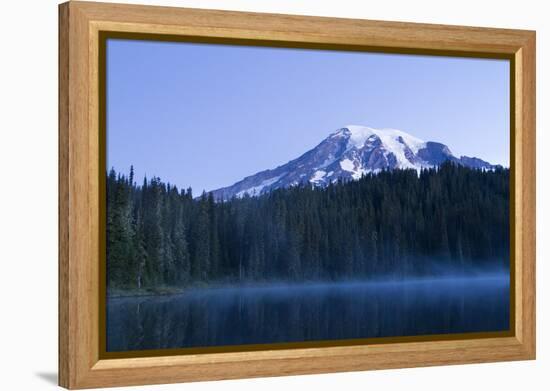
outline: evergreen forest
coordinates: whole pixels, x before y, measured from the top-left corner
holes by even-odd
[[[489,171],[468,168],[451,163],[446,163],[437,168],[424,169],[419,173],[414,170],[394,170],[365,175],[360,180],[335,182],[325,187],[316,187],[306,184],[274,191],[257,197],[246,196],[225,201],[215,200],[211,193],[193,194],[192,189],[179,189],[154,177],[136,183],[132,167],[127,175],[110,170],[106,177],[107,199],[106,237],[108,289],[132,290],[159,287],[184,287],[196,284],[285,281],[291,282],[352,280],[382,278],[405,278],[409,276],[431,276],[447,273],[471,273],[488,269],[506,269],[509,265],[509,169],[501,168]]]

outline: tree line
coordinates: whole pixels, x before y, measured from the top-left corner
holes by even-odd
[[[132,289],[165,286],[183,286],[199,283],[249,281],[307,281],[375,278],[381,276],[402,277],[410,275],[431,275],[448,271],[465,272],[497,267],[506,269],[509,264],[509,170],[504,168],[486,171],[445,163],[439,167],[420,170],[397,170],[368,174],[355,181],[339,181],[322,188],[305,184],[285,189],[278,189],[258,197],[245,196],[227,201],[215,200],[212,194],[204,192],[195,198],[191,188],[181,190],[158,178],[144,179],[140,186],[135,182],[133,167],[127,176],[112,170],[107,174],[107,283],[109,288]]]

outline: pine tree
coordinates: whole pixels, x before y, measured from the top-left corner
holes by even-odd
[[[391,274],[403,276],[433,273],[433,265],[456,270],[468,270],[492,266],[509,267],[509,170],[480,171],[447,163],[436,169],[386,171],[365,175],[357,181],[339,181],[324,188],[315,188],[306,184],[286,189],[279,189],[258,197],[247,196],[226,201],[216,201],[212,194],[203,193],[197,200],[193,198],[192,189],[181,190],[154,177],[137,187],[132,166],[128,178],[111,169],[107,174],[107,275],[109,288],[138,289],[168,285],[181,286],[198,282],[289,279],[297,281],[317,279],[370,278]]]

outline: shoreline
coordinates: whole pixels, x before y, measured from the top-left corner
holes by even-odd
[[[107,290],[107,299],[141,297],[149,297],[172,296],[181,295],[188,291],[205,290],[230,289],[240,288],[241,289],[286,289],[295,287],[308,288],[325,287],[343,285],[349,286],[360,285],[374,285],[413,284],[440,283],[446,281],[453,282],[457,282],[481,280],[502,280],[509,279],[510,275],[509,272],[494,272],[492,273],[464,274],[460,275],[424,276],[412,276],[404,278],[389,277],[385,278],[357,280],[350,280],[326,281],[313,280],[297,282],[279,281],[264,281],[228,282],[198,283],[189,285],[182,287],[151,287],[139,289],[124,289],[116,288],[111,291]]]

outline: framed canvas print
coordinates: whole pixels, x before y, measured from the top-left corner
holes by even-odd
[[[535,32],[526,31],[80,2],[60,4],[60,321],[59,384],[68,388],[84,388],[529,359],[535,359]]]

